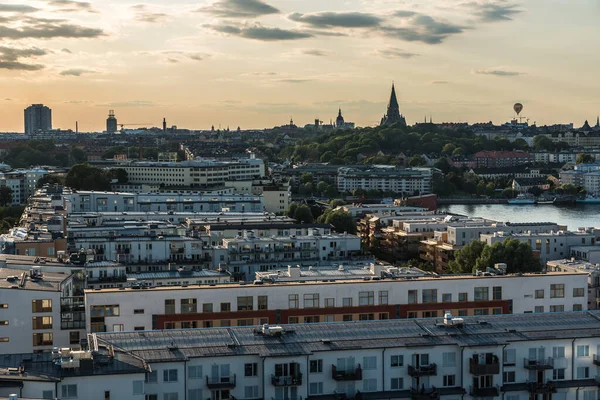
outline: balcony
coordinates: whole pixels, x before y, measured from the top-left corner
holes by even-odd
[[[594,354],[593,357],[593,364],[597,366],[600,366],[600,356],[598,354]]]
[[[335,365],[332,365],[332,379],[338,381],[351,381],[362,380],[362,370],[359,364],[355,369],[342,370],[338,369]]]
[[[437,365],[435,364],[428,364],[430,365],[425,365],[415,366],[417,367],[410,365],[408,367],[408,374],[412,377],[430,376],[434,376],[437,375]]]
[[[475,387],[471,386],[469,392],[472,397],[494,397],[499,396],[500,392],[498,386],[486,387]]]
[[[553,359],[552,358],[540,359],[533,359],[525,358],[524,361],[524,367],[525,369],[534,370],[546,370],[553,369],[554,365]]]
[[[287,397],[281,397],[279,398],[271,397],[271,400],[302,400],[302,396],[289,396]]]
[[[127,281],[127,276],[123,275],[121,276],[114,276],[92,277],[88,277],[88,282],[112,283],[122,283]]]
[[[424,388],[419,389],[417,388],[411,387],[410,392],[410,398],[413,400],[432,400],[430,399],[436,400],[440,399],[440,394],[438,390],[434,387],[430,388]]]
[[[206,386],[210,389],[231,389],[236,387],[236,376],[234,373],[233,377],[212,377],[206,376]]]
[[[545,394],[556,393],[556,388],[553,382],[551,381],[547,381],[549,382],[543,383],[531,382],[527,384],[527,388],[528,392],[535,395],[538,394]]]
[[[481,364],[477,363],[475,359],[470,359],[470,373],[475,376],[490,375],[495,375],[500,373],[500,366],[498,358],[495,356],[493,362],[488,364]]]
[[[272,385],[277,387],[288,386],[298,386],[302,385],[302,373],[300,373],[290,376],[280,376],[272,375],[271,378]]]

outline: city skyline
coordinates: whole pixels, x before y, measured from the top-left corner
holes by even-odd
[[[513,116],[512,104],[518,101],[525,105],[523,115],[540,124],[593,122],[600,111],[595,66],[598,61],[596,28],[600,4],[591,0],[570,5],[558,0],[488,1],[441,0],[393,2],[388,1],[332,0],[326,3],[308,0],[115,1],[23,0],[0,3],[0,80],[4,88],[0,101],[0,131],[23,131],[23,108],[38,102],[53,108],[54,127],[73,130],[78,120],[80,131],[104,131],[108,110],[114,108],[120,122],[160,127],[164,116],[170,124],[196,129],[209,129],[211,125],[242,129],[270,127],[287,123],[291,116],[300,127],[318,118],[325,121],[334,120],[340,106],[345,118],[363,126],[376,126],[385,112],[391,83],[395,81],[400,110],[410,124],[422,121],[425,114],[437,121],[506,123]]]

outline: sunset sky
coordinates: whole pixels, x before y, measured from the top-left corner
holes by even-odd
[[[376,125],[385,111],[392,81],[396,83],[401,110],[410,124],[421,121],[431,114],[434,121],[505,122],[511,118],[513,102],[525,104],[524,115],[541,124],[595,121],[600,111],[600,0],[585,0],[247,0],[93,0],[87,3],[67,0],[4,0],[0,5],[0,131],[23,132],[23,109],[30,103],[43,103],[52,108],[54,128],[73,129],[77,120],[82,131],[104,130],[108,109],[114,109],[120,123],[159,126],[165,116],[169,124],[201,130],[216,126],[247,129],[283,125],[292,117],[299,126],[312,122],[316,117],[328,122],[341,106],[346,120],[361,126]]]

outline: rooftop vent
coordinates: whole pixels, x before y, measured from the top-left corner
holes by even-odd
[[[280,326],[271,326],[265,323],[262,327],[262,334],[266,336],[273,336],[271,337],[278,336],[282,336],[284,333],[284,329]]]
[[[445,312],[443,321],[444,325],[448,327],[462,327],[464,324],[464,319],[462,318],[454,318],[449,310]]]

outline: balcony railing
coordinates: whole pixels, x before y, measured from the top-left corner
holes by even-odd
[[[598,354],[593,354],[593,364],[597,366],[600,366],[600,358]]]
[[[498,386],[486,387],[479,387],[471,386],[469,392],[472,397],[494,397],[499,396],[500,392],[499,388]]]
[[[344,370],[338,369],[336,365],[332,365],[332,379],[338,381],[349,381],[362,380],[362,370],[360,365],[353,369]]]
[[[287,397],[280,397],[282,398],[271,397],[271,400],[302,400],[302,396],[289,396]]]
[[[527,385],[529,393],[534,394],[543,394],[556,393],[556,388],[553,382],[549,381],[545,383],[530,382]]]
[[[88,277],[88,282],[94,282],[113,283],[119,283],[126,282],[127,280],[127,276],[105,276],[103,277]]]
[[[533,359],[525,358],[524,361],[524,368],[531,370],[542,370],[553,369],[554,363],[552,358],[540,359]]]
[[[236,376],[234,373],[233,377],[212,377],[206,376],[206,386],[210,389],[230,389],[236,387]]]
[[[298,386],[302,385],[302,373],[300,373],[290,376],[280,376],[272,375],[271,378],[272,385],[277,387],[282,386]]]
[[[409,365],[408,368],[408,374],[412,377],[429,376],[433,376],[437,375],[437,365],[435,364],[431,364],[427,365],[423,365],[417,366]]]
[[[500,366],[499,361],[497,357],[495,357],[492,363],[486,364],[479,364],[475,359],[470,359],[470,373],[477,376],[486,375],[494,375],[500,373]]]
[[[410,390],[411,400],[428,400],[432,399],[435,400],[440,399],[440,395],[438,390],[434,387],[428,388],[423,387],[419,389],[420,388],[411,387]]]

